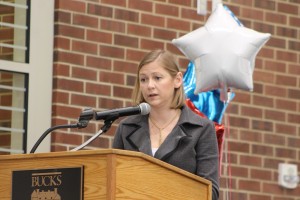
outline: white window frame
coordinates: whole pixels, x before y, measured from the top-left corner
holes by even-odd
[[[53,72],[53,51],[54,29],[54,0],[31,0],[30,17],[30,53],[29,64],[2,60],[0,60],[0,70],[5,70],[13,72],[18,72],[28,74],[29,78],[28,91],[28,103],[27,107],[28,111],[27,120],[27,141],[26,152],[29,153],[31,149],[39,138],[51,125],[52,92]],[[49,152],[51,145],[50,135],[43,140],[43,141],[35,152]]]

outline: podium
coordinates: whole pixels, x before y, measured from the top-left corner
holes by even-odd
[[[136,199],[141,200],[175,200],[197,200],[211,200],[212,190],[212,186],[211,182],[207,180],[152,157],[139,152],[111,149],[105,149],[101,150],[86,150],[66,152],[39,153],[35,154],[6,155],[0,156],[0,200],[12,200],[12,187],[13,181],[12,176],[14,171],[52,169],[59,168],[82,167],[83,171],[83,176],[82,199],[87,200],[132,200]]]

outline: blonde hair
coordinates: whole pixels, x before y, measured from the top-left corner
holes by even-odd
[[[137,76],[135,83],[135,87],[133,93],[132,99],[134,104],[137,105],[143,102],[145,102],[145,100],[140,90],[140,84],[139,79],[140,81],[139,73],[141,69],[143,66],[152,62],[155,61],[159,62],[164,69],[169,72],[170,75],[174,78],[180,71],[179,67],[177,63],[173,54],[168,51],[164,50],[155,50],[146,54],[142,60],[141,59],[140,63],[138,67]],[[183,83],[179,88],[174,88],[175,91],[172,103],[171,104],[171,108],[178,108],[182,107],[185,103],[185,95],[183,87]]]

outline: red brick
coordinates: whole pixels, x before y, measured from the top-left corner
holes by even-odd
[[[249,199],[252,200],[250,199],[261,200],[272,200],[272,197],[269,195],[265,195],[253,194],[249,194]]]
[[[101,3],[105,4],[109,4],[113,6],[118,6],[125,7],[126,5],[126,1],[114,0],[101,0]]]
[[[137,72],[137,64],[135,63],[123,61],[117,61],[117,59],[114,63],[114,71],[119,72],[124,72],[134,74],[138,73]]]
[[[93,81],[96,81],[97,79],[97,72],[94,70],[87,69],[85,68],[73,67],[72,70],[72,77],[77,78]]]
[[[125,98],[130,99],[132,96],[132,89],[130,88],[118,86],[114,86],[113,89],[113,96],[116,97]]]
[[[256,130],[267,131],[271,131],[271,132],[273,131],[273,127],[274,123],[269,121],[256,120],[252,120],[252,129]]]
[[[174,4],[185,6],[191,6],[192,4],[192,0],[184,0],[186,1],[178,0],[169,0],[169,3]]]
[[[244,116],[246,116],[258,118],[262,118],[263,116],[263,111],[259,108],[244,106],[242,106],[241,109],[241,114]]]
[[[114,84],[118,84],[123,85],[125,84],[124,78],[124,74],[117,73],[104,71],[101,71],[99,76],[99,80],[102,82]]]
[[[85,30],[83,29],[78,27],[74,27],[69,25],[55,25],[55,34],[59,36],[69,37],[73,38],[84,39],[85,33],[84,34]]]
[[[264,169],[251,169],[250,173],[250,177],[253,179],[263,180],[268,181],[272,179],[272,172],[270,170]]]
[[[52,97],[54,102],[58,103],[69,104],[69,94],[68,92],[54,91],[53,93],[53,97]]]
[[[140,60],[144,57],[145,53],[144,51],[137,49],[135,50],[134,48],[133,50],[129,49],[126,52],[126,60],[129,61],[133,61],[140,62]]]
[[[139,22],[139,13],[137,12],[132,11],[128,10],[116,9],[115,10],[114,14],[116,19],[123,20],[131,22]]]
[[[295,127],[287,124],[279,124],[277,123],[275,128],[275,132],[278,133],[283,133],[289,135],[294,135],[294,137],[297,133],[297,131]]]
[[[239,92],[241,93],[236,93],[235,97],[234,98],[234,102],[240,103],[244,103],[249,104],[251,101],[251,97],[249,92],[245,93],[247,92]]]
[[[157,14],[168,15],[174,17],[178,17],[179,15],[179,7],[175,6],[174,6],[171,4],[155,4],[155,11]]]
[[[295,124],[299,124],[300,120],[300,114],[288,114],[288,122],[295,123]]]
[[[103,56],[111,58],[124,58],[125,54],[125,53],[124,49],[120,48],[121,47],[112,46],[108,46],[100,45],[100,55]]]
[[[240,180],[239,183],[239,189],[242,190],[252,191],[256,192],[260,192],[261,190],[261,183],[260,181],[246,180]]]
[[[126,35],[121,35],[115,34],[114,37],[114,44],[118,46],[130,47],[135,48],[139,47],[139,39],[135,37],[131,37]]]
[[[293,149],[277,148],[276,149],[275,148],[276,152],[275,156],[280,158],[284,158],[295,159],[297,158],[297,151]]]
[[[266,144],[271,145],[286,145],[285,138],[284,136],[280,135],[276,135],[272,133],[270,134],[264,134],[264,140]]]
[[[90,14],[95,15],[99,17],[99,16],[112,18],[113,14],[113,9],[111,7],[99,5],[93,4],[88,4],[88,9],[87,13]]]
[[[110,33],[103,32],[92,30],[87,30],[87,34],[86,38],[88,41],[92,41],[95,42],[111,44],[112,42],[112,34]]]
[[[127,29],[128,29],[128,33],[134,35],[139,36],[150,37],[151,35],[151,28],[143,25],[132,24],[128,24]]]
[[[289,40],[288,45],[289,50],[298,51],[300,51],[300,42],[294,41],[290,41]]]
[[[53,114],[57,116],[58,118],[58,116],[62,117],[66,117],[76,119],[78,118],[81,112],[81,109],[80,109],[73,107],[68,106],[56,105],[57,106],[53,106]]]
[[[253,97],[253,101],[254,105],[259,105],[267,107],[269,107],[273,108],[274,106],[274,99],[270,97],[267,97],[255,95]]]
[[[276,81],[275,83],[282,86],[297,86],[297,78],[292,76],[277,75],[276,77]]]
[[[287,64],[285,62],[275,61],[277,60],[273,61],[275,60],[269,61],[271,60],[266,60],[265,63],[265,69],[269,71],[272,71],[285,73],[287,70]]]
[[[278,36],[288,37],[292,38],[296,38],[297,36],[297,29],[292,28],[288,27],[282,27],[278,26],[277,28],[276,26],[276,32]]]
[[[97,69],[101,69],[110,70],[112,69],[112,63],[111,59],[108,59],[100,57],[87,56],[86,63],[87,66],[92,67]]]
[[[277,59],[284,61],[291,62],[292,62],[296,63],[298,59],[297,58],[297,54],[295,53],[283,51],[279,51],[278,49],[277,54]]]
[[[258,21],[264,20],[264,14],[262,10],[257,10],[253,9],[250,7],[245,7],[241,9],[241,14],[242,12],[241,16],[246,18],[251,19],[260,20]],[[246,1],[242,3],[244,6],[247,2],[251,2],[250,1]],[[268,20],[268,17],[265,18]],[[267,13],[266,16],[268,16]],[[273,17],[272,19],[274,19]]]
[[[52,134],[52,140],[56,141],[56,143],[68,144],[77,145],[75,146],[82,144],[82,137],[81,135],[69,134],[57,132],[54,133],[56,134]]]
[[[72,94],[71,97],[71,103],[72,105],[76,105],[80,106],[87,107],[95,108],[96,106],[96,97],[89,96],[85,95]]]
[[[242,177],[246,178],[249,177],[249,170],[245,167],[235,166],[231,166],[231,175],[235,177]]]
[[[299,100],[300,98],[300,90],[298,89],[299,90],[293,89],[289,89],[288,92],[288,97],[291,99]]]
[[[300,145],[300,139],[298,138],[294,138],[296,137],[292,138],[288,138],[288,139],[287,143],[289,147],[296,148],[298,148]]]
[[[163,17],[151,15],[152,14],[142,14],[141,17],[141,23],[145,25],[150,25],[154,26],[165,27],[165,19]]]
[[[283,161],[278,158],[279,159],[277,159],[273,157],[268,158],[268,157],[264,159],[264,166],[263,166],[264,168],[278,170],[278,166],[280,162],[281,163]]]
[[[80,52],[86,54],[93,54],[97,55],[98,54],[97,49],[98,51],[98,48],[97,44],[89,42],[83,41],[79,41],[73,40],[72,45],[72,50],[75,52]]]
[[[274,156],[274,148],[269,146],[259,145],[257,145],[253,144],[252,147],[252,153],[255,155],[273,156]]]
[[[156,41],[145,39],[141,39],[140,45],[142,49],[148,49],[149,51],[155,49],[164,49],[164,43],[160,41]]]
[[[275,82],[275,78],[274,73],[261,71],[255,70],[253,76],[253,78],[256,82],[257,81],[265,83],[273,83]]]
[[[59,51],[61,52],[55,52],[54,56],[54,60],[57,61],[65,63],[67,63],[79,65],[83,65],[84,61],[84,56],[80,54],[76,53],[66,52]]]
[[[282,88],[277,86],[272,86],[266,85],[265,88],[265,94],[269,96],[285,97],[287,97],[287,94],[288,92],[286,88]]]
[[[287,120],[286,119],[286,115],[285,112],[273,110],[265,110],[265,117],[270,120],[283,121]]]
[[[55,49],[59,49],[70,50],[70,39],[67,38],[57,37],[55,38],[54,39],[54,47]]]
[[[298,15],[299,15],[299,9],[298,9],[299,7],[286,3],[283,3],[279,2],[277,6],[278,6],[278,11],[281,12],[291,15],[289,14]]]
[[[78,25],[85,27],[94,28],[98,28],[99,26],[98,18],[92,16],[88,16],[81,14],[74,14],[73,17],[73,24]]]
[[[110,96],[111,94],[111,86],[102,84],[86,83],[86,93],[99,95],[103,95]]]
[[[276,6],[275,2],[271,0],[267,0],[263,1],[259,0],[255,0],[254,2],[254,6],[258,8],[269,10],[273,11],[274,9],[275,11],[275,6]]]
[[[245,141],[252,142],[261,143],[263,140],[262,141],[263,135],[260,131],[255,132],[257,131],[243,130],[242,130],[240,134],[240,137],[241,141]]]
[[[281,38],[271,37],[271,38],[268,42],[268,46],[279,48],[284,49],[286,48],[286,40]]]
[[[71,14],[70,12],[60,11],[55,11],[55,21],[57,22],[61,22],[69,24],[71,24]]]
[[[98,101],[100,103],[97,106],[97,107],[107,109],[111,109],[124,107],[123,101],[115,99],[107,98],[100,97]]]
[[[172,19],[168,19],[167,22],[167,27],[171,29],[175,29],[175,28],[180,30],[188,32],[189,31],[191,31],[191,27],[189,22],[182,20]]]
[[[58,80],[54,81],[54,88],[59,89],[70,91],[83,92],[83,82],[74,80],[64,79],[56,79]]]
[[[100,24],[101,22],[101,30],[105,30],[121,33],[125,33],[126,27],[125,23],[121,21],[115,21],[107,19],[101,19]],[[130,26],[129,24],[128,26]],[[107,34],[109,34],[108,32]]]
[[[71,11],[78,12],[85,12],[86,8],[86,4],[85,2],[70,0],[56,0],[55,3],[55,8],[57,8]]]
[[[229,147],[231,152],[239,152],[246,153],[250,153],[250,145],[246,143],[238,142],[229,142]]]
[[[298,17],[292,17],[292,15],[289,19],[289,25],[291,25],[293,27],[299,27],[300,25],[300,18]]]
[[[231,126],[246,128],[249,128],[250,124],[250,122],[248,118],[236,117],[231,116],[230,118],[230,122]]]
[[[277,13],[279,12],[273,13],[271,13],[267,12],[266,15],[266,20],[272,23],[277,23],[286,25],[287,21],[287,16],[285,14]],[[261,20],[263,20],[262,18]]]
[[[174,31],[163,29],[154,29],[154,38],[157,39],[161,39],[171,41],[172,39],[176,38],[176,32]]]
[[[137,1],[130,1],[128,2],[128,6],[129,8],[137,10],[144,11],[152,13],[153,11],[153,5],[152,7],[153,3],[150,1],[151,2],[143,0],[139,0]]]
[[[296,110],[297,106],[296,102],[294,101],[293,101],[286,99],[276,99],[275,103],[275,107],[279,109],[294,111]]]
[[[298,64],[290,64],[288,67],[288,72],[291,74],[300,74],[300,65]]]

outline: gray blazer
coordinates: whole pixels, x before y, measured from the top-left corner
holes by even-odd
[[[212,195],[212,200],[217,200],[219,196],[219,173],[218,171],[219,167],[218,148],[216,134],[213,122],[209,120],[202,118],[189,109],[187,106],[183,106],[182,109],[181,115],[177,124],[156,152],[154,157],[175,166],[202,177],[211,181],[213,186]],[[151,144],[149,132],[148,115],[137,115],[128,117],[122,120],[117,128],[113,144],[113,148],[129,150],[142,152],[152,156]]]

